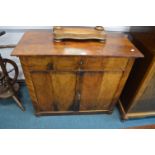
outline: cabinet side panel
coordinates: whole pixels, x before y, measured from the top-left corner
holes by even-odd
[[[31,77],[28,65],[27,64],[27,59],[29,58],[21,57],[20,56],[20,60],[22,67],[25,78],[26,84],[28,88],[31,99],[34,107],[36,111],[40,110],[37,108],[37,101],[38,103],[37,98],[35,92],[35,91]]]
[[[125,84],[127,80],[131,70],[135,60],[134,58],[130,58],[128,61],[128,63],[127,63],[125,71],[123,73],[119,83],[118,86],[117,90],[113,98],[113,99],[110,109],[112,110],[114,106],[118,100],[124,88]]]

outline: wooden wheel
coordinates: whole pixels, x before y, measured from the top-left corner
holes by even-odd
[[[15,83],[17,80],[19,72],[18,68],[15,62],[9,59],[3,59],[3,62],[7,71],[8,75],[10,79],[10,81],[12,85],[15,84]],[[0,81],[1,80],[2,82],[5,78],[5,77],[1,71]]]

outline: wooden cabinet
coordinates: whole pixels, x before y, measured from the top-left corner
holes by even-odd
[[[134,44],[141,50],[145,57],[142,59],[136,60],[128,80],[120,98],[120,109],[122,114],[122,118],[124,119],[133,118],[139,118],[151,116],[155,116],[155,27],[148,27],[148,29],[144,32],[139,32],[135,31],[131,33],[131,38]]]
[[[57,43],[53,41],[52,33],[46,32],[27,32],[13,52],[13,55],[19,56],[21,62],[32,101],[37,115],[63,114],[94,113],[99,113],[104,112],[108,113],[112,112],[114,106],[118,99],[134,62],[135,58],[143,56],[128,40],[124,35],[118,34],[109,34],[106,43],[95,42],[91,41],[87,42],[73,42],[69,41]]]

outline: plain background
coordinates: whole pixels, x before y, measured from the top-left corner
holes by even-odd
[[[155,11],[154,7],[155,5],[153,0],[89,0],[11,0],[0,0],[0,26],[40,26],[63,25],[85,25],[93,26],[98,25],[103,25],[107,27],[112,26],[148,26],[155,26]],[[56,154],[78,155],[107,154],[154,154],[155,134],[154,130],[83,130],[0,130],[0,153],[5,155],[16,154],[24,155],[33,154],[41,155]]]

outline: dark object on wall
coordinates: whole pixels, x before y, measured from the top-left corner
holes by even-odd
[[[6,32],[5,31],[1,31],[0,34],[0,36],[4,35]]]
[[[81,41],[81,40],[83,41],[92,40],[96,41],[105,42],[106,38],[106,34],[103,27],[102,26],[90,27],[71,27],[59,26],[55,26],[54,28],[53,26],[53,31],[54,39],[57,43],[58,42],[65,40],[77,40]]]
[[[49,32],[26,32],[20,42],[14,50],[12,55],[19,56],[22,66],[32,101],[36,111],[36,115],[44,115],[67,114],[101,113],[111,113],[120,95],[135,59],[143,56],[123,34],[107,34],[107,39],[105,43],[96,42],[92,41],[86,42],[81,41],[77,42],[72,41],[54,42],[53,34]]]
[[[15,48],[17,46],[14,44],[10,44],[8,45],[0,45],[0,49],[7,48]]]
[[[12,97],[16,102],[20,108],[24,111],[24,108],[21,103],[17,96],[17,93],[19,89],[19,84],[15,82],[17,82],[18,72],[18,68],[15,62],[11,60],[7,59],[3,59],[0,54],[0,68],[1,66],[0,75],[0,99],[4,99]],[[7,67],[9,65],[10,68],[11,66],[11,70],[9,67],[9,71]],[[0,35],[6,34],[4,33],[0,33]],[[13,73],[12,77],[11,75],[10,77],[10,73]]]
[[[136,60],[128,80],[121,96],[120,101],[120,107],[122,114],[122,118],[124,119],[133,118],[137,118],[151,116],[155,116],[155,27],[140,27],[140,29],[137,28],[139,27],[133,27],[130,33],[130,37],[132,41],[136,46],[144,54],[145,58],[143,59]]]

